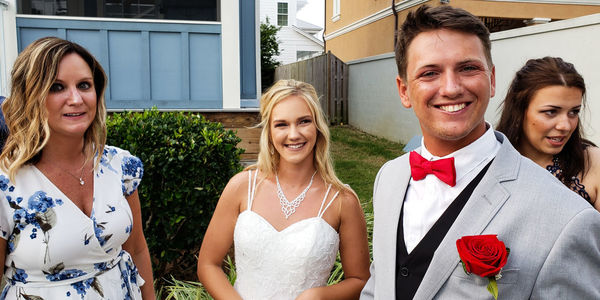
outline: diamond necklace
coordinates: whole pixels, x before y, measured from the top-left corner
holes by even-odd
[[[286,219],[287,219],[295,212],[297,207],[299,206],[306,196],[307,191],[309,190],[312,185],[313,181],[316,171],[315,171],[312,176],[308,185],[303,191],[303,192],[296,197],[293,201],[289,201],[286,197],[281,187],[278,176],[276,172],[277,193],[283,214],[284,214]]]

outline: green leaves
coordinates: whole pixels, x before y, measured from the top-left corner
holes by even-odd
[[[279,42],[277,39],[277,33],[281,28],[269,23],[269,19],[267,18],[265,23],[260,23],[261,51],[261,84],[264,89],[272,85],[274,80],[274,73],[276,68],[281,63],[274,58],[280,54],[279,46]]]
[[[496,299],[497,300],[498,296],[498,288],[497,283],[495,278],[491,277],[489,277],[489,282],[487,286],[487,290],[493,295],[494,299]]]
[[[159,278],[169,274],[179,278],[185,278],[175,268],[189,265],[195,268],[196,254],[219,197],[228,180],[241,169],[238,156],[244,151],[235,147],[241,141],[232,131],[224,129],[222,124],[207,121],[202,115],[183,112],[160,112],[154,108],[141,112],[112,113],[107,120],[108,134],[107,144],[125,149],[141,159],[144,164],[144,175],[139,189],[144,231],[153,261],[155,277]]]

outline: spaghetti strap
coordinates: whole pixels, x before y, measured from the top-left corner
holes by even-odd
[[[338,196],[339,192],[340,191],[337,191],[329,202],[325,207],[323,210],[323,205],[324,205],[331,188],[331,186],[333,185],[329,184],[328,188],[320,208],[318,215],[318,217],[322,217],[325,212],[336,198]]]
[[[248,185],[247,202],[247,210],[249,210],[251,205],[251,186],[252,180],[251,182],[252,176],[252,170],[249,170]]]
[[[248,191],[247,210],[251,210],[252,205],[256,190],[256,182],[258,173],[258,169],[257,169],[254,176],[254,180],[252,182],[252,172],[250,169],[249,174]]]

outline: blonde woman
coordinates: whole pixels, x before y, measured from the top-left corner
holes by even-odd
[[[106,77],[101,66],[89,52],[77,44],[49,36],[33,42],[18,57],[13,67],[11,94],[2,105],[9,131],[5,147],[0,156],[0,267],[4,271],[3,279],[7,282],[0,299],[143,299],[155,299],[149,254],[142,230],[139,198],[136,190],[143,172],[141,161],[124,150],[104,145],[106,138],[104,92],[106,85]]]
[[[365,220],[356,194],[335,176],[329,152],[329,133],[326,121],[320,108],[315,90],[311,85],[293,80],[280,80],[263,95],[260,105],[262,133],[260,140],[260,150],[257,164],[234,176],[223,191],[204,238],[198,261],[198,276],[210,294],[217,299],[358,299],[361,290],[369,276],[369,258]],[[229,284],[221,268],[221,264],[233,242],[235,246],[237,280],[234,287]],[[337,284],[325,286],[339,249],[346,279]]]

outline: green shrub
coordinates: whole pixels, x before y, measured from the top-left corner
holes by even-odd
[[[144,175],[139,190],[144,231],[153,262],[154,274],[157,279],[164,278],[168,274],[182,280],[195,280],[196,261],[195,257],[221,192],[230,178],[241,170],[239,156],[244,151],[235,147],[241,141],[232,131],[224,129],[221,123],[208,122],[202,115],[179,112],[161,112],[154,109],[141,112],[114,113],[107,119],[108,135],[107,145],[112,145],[128,150],[144,162]]]

